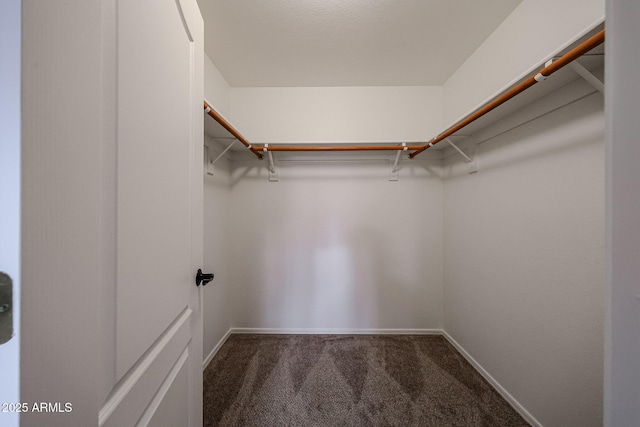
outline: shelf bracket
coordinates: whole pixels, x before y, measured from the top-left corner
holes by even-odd
[[[278,182],[278,175],[276,170],[272,152],[267,150],[269,149],[268,148],[269,144],[264,144],[263,151],[267,153],[268,154],[269,162],[269,181],[272,182]]]
[[[466,163],[467,163],[468,167],[469,174],[478,172],[478,163],[477,158],[475,155],[475,144],[468,150],[471,154],[471,158],[448,138],[443,139],[453,148],[464,158]]]
[[[214,167],[215,163],[227,153],[238,140],[239,139],[235,139],[212,161],[210,160],[209,153],[209,147],[205,144],[205,151],[204,156],[206,161],[205,168],[205,173],[208,175],[213,176],[215,171]]]
[[[585,80],[597,90],[604,95],[605,87],[604,83],[592,73],[588,70],[581,64],[576,61],[574,61],[569,64],[572,69]]]
[[[210,147],[205,144],[203,148],[204,148],[204,154],[203,152],[204,162],[204,171],[205,175],[213,176],[214,174],[214,170],[213,165],[210,159],[209,152],[209,148]]]
[[[408,151],[408,148],[406,143],[402,143],[402,145],[403,149],[397,151],[394,163],[390,171],[389,177],[389,181],[398,181],[399,179],[399,160],[402,153]]]

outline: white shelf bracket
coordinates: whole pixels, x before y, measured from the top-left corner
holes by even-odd
[[[472,157],[469,156],[457,146],[448,138],[443,139],[462,156],[465,160],[468,166],[469,174],[474,173],[478,171],[478,163],[477,158],[475,155],[475,144],[472,144],[471,148],[468,150]]]
[[[213,165],[229,151],[236,142],[238,142],[238,139],[234,139],[218,156],[210,163]]]
[[[215,170],[214,166],[216,162],[226,154],[238,140],[234,139],[214,160],[211,160],[209,154],[209,147],[205,145],[204,157],[205,159],[205,173],[208,175],[213,176]]]
[[[269,144],[264,144],[263,152],[265,152],[268,154],[269,162],[269,181],[272,182],[278,182],[278,175],[276,170],[272,152],[268,150],[268,148]]]
[[[204,171],[205,175],[213,176],[214,174],[214,170],[213,163],[210,158],[209,153],[209,147],[206,145],[204,145],[204,151],[203,155],[204,159]]]
[[[581,64],[576,61],[574,61],[569,64],[572,69],[585,80],[597,90],[604,95],[605,87],[604,83],[588,70]]]
[[[397,151],[394,163],[390,171],[389,177],[389,181],[398,181],[399,179],[399,160],[402,153],[408,151],[408,148],[406,143],[402,143],[402,145],[403,149]]]
[[[479,168],[479,162],[478,157],[476,154],[477,146],[474,139],[473,141],[472,139],[472,143],[468,150],[469,155],[470,153],[471,162],[467,162],[468,172],[469,174],[476,173],[478,172]]]

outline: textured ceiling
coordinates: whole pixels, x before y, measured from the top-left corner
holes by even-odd
[[[522,0],[202,0],[198,0],[205,22],[205,50],[231,86],[360,86],[441,85],[512,11]]]

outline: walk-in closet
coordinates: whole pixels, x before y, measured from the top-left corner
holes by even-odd
[[[640,426],[640,325],[638,147],[640,9],[636,0],[233,1],[213,0],[60,1],[8,0],[0,5],[3,146],[0,161],[2,200],[0,286],[0,426],[331,426],[335,425],[619,427]]]
[[[229,350],[209,376],[211,408],[224,405],[210,425],[293,422],[305,411],[314,422],[432,425],[462,420],[476,426],[482,418],[490,425],[519,425],[516,419],[492,417],[491,405],[462,415],[450,407],[465,403],[439,402],[441,412],[422,413],[413,406],[431,390],[421,385],[412,395],[401,379],[387,383],[372,376],[373,365],[393,372],[392,360],[375,356],[394,348],[405,377],[419,377],[430,365],[430,356],[410,361],[401,343],[357,344],[359,335],[444,337],[506,400],[531,425],[600,425],[602,418],[605,202],[604,159],[604,23],[581,6],[573,30],[558,27],[541,48],[540,32],[523,10],[539,10],[541,22],[549,12],[515,1],[513,10],[442,85],[305,87],[241,87],[253,74],[224,74],[237,65],[221,41],[205,47],[207,65],[205,75],[205,140],[204,191],[205,269],[217,274],[204,291],[205,366],[231,336],[241,355],[253,339],[257,348],[246,360]],[[352,358],[372,359],[359,368],[372,377],[346,388],[359,391],[334,413],[319,403],[330,397],[304,389],[317,382],[340,383],[327,373],[313,380],[317,370],[342,372],[333,346],[341,334]],[[300,385],[286,377],[296,370],[297,345],[268,339],[305,340],[305,334],[338,334],[320,346]],[[375,396],[362,397],[376,382],[393,391],[406,417],[395,418],[370,410],[376,403]],[[216,11],[223,16],[212,20],[239,19],[245,9],[214,4],[202,7],[205,19]],[[306,397],[309,402],[285,410],[269,398],[269,387],[289,396],[289,402]],[[214,32],[242,46],[231,23]],[[265,377],[252,393],[243,390],[253,381],[252,368]],[[338,399],[340,386],[324,385],[324,392]],[[234,397],[224,397],[219,389],[228,383]],[[271,10],[286,13],[298,10],[281,6]],[[287,25],[286,16],[268,21]],[[237,385],[224,374],[233,369]],[[207,410],[207,374],[205,370],[205,415]],[[268,334],[264,344],[253,334]],[[329,14],[347,11],[322,7]],[[354,32],[364,24],[353,22]],[[518,47],[510,44],[518,36]]]

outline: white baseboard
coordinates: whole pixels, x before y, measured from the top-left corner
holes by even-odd
[[[221,347],[224,344],[231,334],[319,334],[368,335],[442,335],[442,329],[323,329],[301,328],[237,328],[231,327],[219,341],[208,355],[203,362],[203,371],[206,369]]]
[[[504,387],[494,378],[452,337],[443,329],[442,334],[468,361],[500,394],[524,419],[534,427],[543,427],[541,423],[536,420]]]
[[[442,335],[442,329],[343,329],[315,328],[231,328],[229,333],[242,334],[326,334],[349,335]]]
[[[203,362],[203,371],[205,370],[217,353],[221,347],[226,341],[233,332],[233,328],[230,328],[225,334],[218,342]]]

